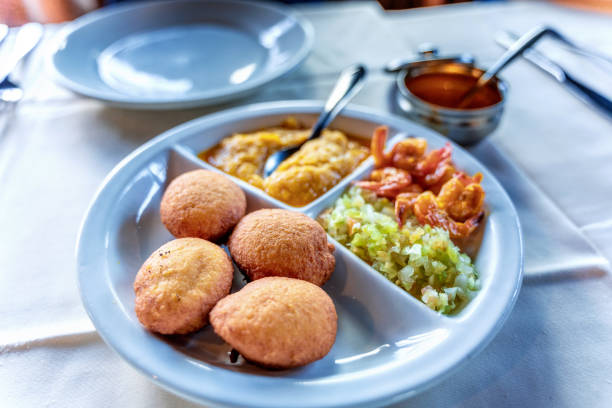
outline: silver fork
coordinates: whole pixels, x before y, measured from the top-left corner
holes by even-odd
[[[36,23],[28,23],[21,27],[16,34],[12,44],[6,44],[8,49],[4,50],[2,61],[0,63],[0,112],[9,110],[15,106],[23,97],[24,93],[20,86],[9,79],[10,74],[22,59],[28,55],[36,46],[42,37],[43,31],[43,25]],[[0,27],[0,45],[5,39],[9,30],[5,25],[4,28]]]

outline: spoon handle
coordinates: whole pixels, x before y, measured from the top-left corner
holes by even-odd
[[[507,65],[516,58],[520,56],[525,50],[529,48],[543,36],[549,33],[549,29],[544,26],[539,26],[527,32],[512,44],[502,56],[483,74],[479,77],[477,81],[459,100],[457,108],[465,108],[471,103],[477,92],[481,89]]]
[[[477,85],[479,87],[486,85],[493,77],[507,65],[516,58],[521,55],[524,50],[530,47],[541,38],[541,37],[549,32],[548,27],[536,27],[525,34],[509,47],[505,53],[497,60],[495,64],[488,69],[479,79]]]
[[[308,140],[318,137],[322,132],[361,87],[366,74],[366,69],[362,64],[357,64],[348,67],[342,71],[329,97],[325,104],[322,112],[314,126]],[[269,177],[284,160],[300,149],[301,145],[296,146],[277,151],[267,158],[263,171],[264,177]]]
[[[352,97],[361,87],[367,71],[364,65],[359,64],[355,64],[344,69],[341,73],[338,80],[325,104],[323,111],[313,128],[308,140],[318,137],[321,133],[329,124]]]

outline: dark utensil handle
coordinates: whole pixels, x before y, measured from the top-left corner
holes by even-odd
[[[565,71],[565,82],[573,88],[581,93],[584,98],[594,105],[599,108],[605,113],[612,119],[612,100],[592,89],[573,77]]]
[[[367,72],[365,66],[357,64],[346,68],[342,71],[338,80],[328,99],[325,104],[323,113],[322,113],[314,126],[311,134],[308,140],[318,137],[321,133],[335,117],[340,110],[345,106],[359,88],[357,86],[363,84],[363,80]]]

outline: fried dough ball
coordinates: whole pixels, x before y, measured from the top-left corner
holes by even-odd
[[[228,246],[233,259],[252,281],[269,276],[281,276],[306,280],[320,286],[328,280],[335,267],[334,248],[332,244],[328,243],[325,231],[319,224],[307,216],[297,212],[279,209],[264,209],[250,213],[241,220],[235,228],[229,240]]]
[[[177,238],[186,237],[198,237],[203,239],[215,241],[226,235],[244,215],[246,210],[246,198],[244,193],[237,184],[221,174],[206,170],[195,170],[180,175],[171,182],[164,193],[161,203],[161,220],[170,232]]]
[[[149,330],[163,334],[183,334],[199,330],[207,323],[209,312],[218,301],[229,293],[233,278],[233,266],[229,257],[219,246],[199,238],[182,238],[168,242],[152,253],[139,270],[134,281],[135,301],[135,311],[140,323]]]
[[[248,360],[265,367],[279,369],[301,366],[323,358],[329,352],[335,341],[337,329],[337,316],[334,303],[324,290],[314,284],[302,280],[280,277],[267,277],[247,284],[243,289],[222,299],[213,309],[210,314],[210,321],[216,333]]]

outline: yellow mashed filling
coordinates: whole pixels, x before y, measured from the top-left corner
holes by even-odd
[[[262,175],[266,159],[275,152],[284,148],[302,143],[309,137],[310,129],[300,129],[298,123],[290,117],[281,127],[270,128],[251,133],[235,134],[225,139],[217,146],[210,150],[201,153],[200,157],[221,170],[248,182],[253,185],[264,190],[267,194],[293,206],[303,206],[317,198],[330,189],[359,165],[369,154],[369,149],[357,142],[349,139],[343,132],[325,129],[321,136],[304,144],[297,152],[284,161],[270,177],[264,179]]]

